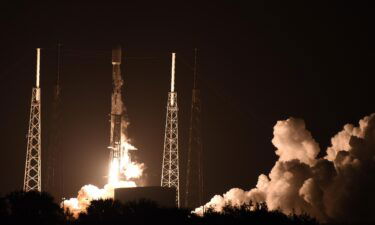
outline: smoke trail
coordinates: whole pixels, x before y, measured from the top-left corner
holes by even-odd
[[[280,210],[286,214],[294,213],[298,214],[307,213],[321,221],[328,221],[363,222],[375,220],[374,208],[375,196],[374,190],[375,186],[375,113],[359,121],[359,127],[349,124],[345,125],[343,129],[331,139],[331,146],[327,148],[325,157],[318,158],[319,146],[306,128],[303,120],[292,118],[282,121],[278,121],[274,127],[272,143],[276,148],[276,153],[279,157],[268,176],[260,174],[256,187],[248,191],[234,188],[221,196],[216,194],[206,205],[196,209],[195,213],[202,215],[204,208],[210,207],[220,212],[225,204],[238,205],[252,201],[257,203],[265,202],[270,210]]]

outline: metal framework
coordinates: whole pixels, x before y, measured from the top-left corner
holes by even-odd
[[[61,56],[61,48],[62,44],[58,43],[57,50],[57,74],[53,92],[53,98],[52,111],[49,125],[48,134],[48,141],[47,150],[48,151],[44,150],[43,155],[44,162],[47,158],[47,170],[43,170],[44,175],[43,180],[43,190],[47,190],[54,198],[58,200],[62,199],[63,189],[63,156],[61,146],[61,134],[60,132],[62,120],[60,109],[61,105],[61,88],[60,84]]]
[[[168,94],[167,112],[166,117],[166,122],[164,143],[163,160],[162,166],[161,187],[172,187],[176,189],[176,203],[179,208],[180,206],[179,179],[179,164],[178,141],[178,113],[177,94],[174,90],[174,77],[175,53],[172,53],[172,71],[171,90]]]
[[[192,92],[192,98],[191,113],[189,133],[188,159],[187,166],[187,173],[185,203],[185,208],[194,208],[198,207],[202,205],[203,191],[203,168],[202,157],[203,149],[202,145],[201,128],[201,104],[200,91],[197,84],[196,57],[197,50],[195,50],[194,80],[194,84]]]
[[[41,91],[39,87],[40,56],[40,50],[38,47],[37,52],[37,63],[36,86],[32,90],[32,94],[29,125],[27,147],[26,159],[25,166],[24,183],[23,188],[24,191],[41,191],[41,97]]]

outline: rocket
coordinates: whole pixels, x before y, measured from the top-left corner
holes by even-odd
[[[128,150],[138,150],[130,144],[130,140],[128,137],[127,128],[129,124],[127,116],[126,109],[122,96],[122,87],[124,82],[121,75],[121,47],[119,46],[112,50],[112,68],[113,90],[111,98],[110,133],[110,143],[109,147],[110,151],[110,171],[109,182],[115,183],[119,181],[123,181],[128,179],[126,177],[132,176],[132,174],[126,173],[127,169],[133,165],[131,159],[131,154]]]
[[[122,130],[125,111],[125,108],[122,101],[122,90],[123,80],[121,76],[121,47],[119,46],[112,50],[112,68],[113,90],[111,98],[111,104],[110,127],[110,147],[109,145],[110,153],[110,162],[118,161],[115,163],[119,166],[121,158],[121,150],[122,142],[121,144],[123,133],[122,135],[123,129]],[[117,172],[120,174],[120,171]]]

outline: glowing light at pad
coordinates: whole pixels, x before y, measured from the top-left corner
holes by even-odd
[[[135,178],[139,178],[142,175],[143,171],[143,164],[139,164],[132,162],[130,163],[129,163],[125,171],[125,175],[127,179]]]
[[[118,175],[119,167],[119,163],[117,159],[115,159],[110,162],[108,178],[108,183],[111,184],[117,184],[119,180],[119,173]]]
[[[135,182],[131,179],[137,179],[141,177],[143,173],[144,168],[144,164],[135,162],[132,161],[130,155],[129,150],[137,150],[137,148],[125,141],[121,147],[121,155],[120,159],[116,159],[116,158],[111,161],[109,166],[108,183],[117,188],[119,183],[124,182],[133,183],[135,184],[131,186],[136,186]],[[120,185],[121,187],[124,185]]]
[[[136,180],[142,176],[144,168],[144,164],[131,161],[128,150],[137,150],[134,146],[127,142],[122,145],[123,154],[119,161],[117,158],[112,160],[109,165],[108,178],[108,183],[101,189],[92,184],[84,185],[78,193],[77,198],[71,198],[63,201],[61,204],[63,206],[64,210],[68,210],[72,213],[74,217],[78,217],[79,213],[84,212],[89,205],[92,200],[114,198],[114,189],[124,187],[137,187]]]

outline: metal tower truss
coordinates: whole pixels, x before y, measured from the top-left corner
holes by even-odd
[[[188,156],[187,169],[187,173],[185,199],[185,207],[190,208],[195,208],[200,206],[204,203],[202,202],[203,196],[203,170],[202,155],[203,153],[201,127],[202,129],[201,114],[202,106],[201,102],[200,89],[198,88],[197,65],[197,49],[195,49],[194,72],[194,80],[192,94],[191,116],[190,120],[189,135]]]
[[[29,128],[28,133],[27,150],[25,168],[24,184],[23,189],[25,191],[41,191],[41,119],[40,121],[41,113],[40,88],[33,88],[32,91],[31,107],[30,114]]]
[[[203,175],[202,152],[201,127],[201,110],[200,89],[193,89],[192,95],[191,118],[189,132],[188,162],[187,167],[186,193],[186,199],[185,206],[188,208],[193,208],[198,207],[202,205],[203,191]]]
[[[176,188],[176,202],[178,207],[180,206],[179,185],[179,165],[178,142],[178,115],[177,96],[177,92],[168,92],[168,100],[166,120],[165,135],[164,144],[163,161],[162,170],[161,187],[172,187]]]
[[[39,87],[40,79],[40,50],[38,47],[37,52],[36,80],[36,87],[32,88],[32,93],[30,115],[28,135],[27,148],[25,168],[23,191],[41,191],[41,91]]]
[[[43,171],[43,181],[42,185],[44,190],[48,191],[56,200],[62,199],[63,189],[63,158],[61,146],[61,135],[62,117],[60,108],[61,106],[61,88],[60,84],[61,62],[61,46],[60,42],[57,47],[57,74],[55,83],[53,91],[53,102],[52,104],[50,122],[48,128],[48,133],[47,148],[43,148],[43,158],[47,169]]]

